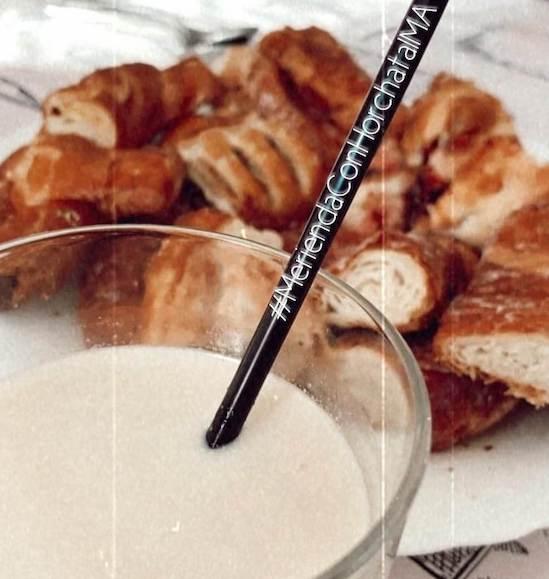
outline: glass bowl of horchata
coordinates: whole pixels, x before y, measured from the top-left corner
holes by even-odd
[[[423,379],[405,342],[375,308],[339,280],[322,273],[315,282],[239,438],[224,448],[212,450],[205,443],[204,435],[289,256],[277,248],[277,235],[243,227],[235,219],[201,210],[184,226],[116,225],[73,228],[19,239],[0,245],[0,333],[3,346],[0,387],[0,508],[2,514],[0,556],[6,577],[113,577],[138,579],[154,577],[233,578],[378,578],[388,573],[412,501],[423,474],[430,443],[430,411]],[[342,313],[362,321],[360,331],[333,331],[333,316]]]

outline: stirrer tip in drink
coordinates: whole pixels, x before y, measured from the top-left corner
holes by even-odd
[[[227,445],[236,439],[239,435],[242,428],[242,424],[226,419],[219,424],[214,418],[214,420],[206,432],[206,440],[207,444],[211,449],[215,449]]]

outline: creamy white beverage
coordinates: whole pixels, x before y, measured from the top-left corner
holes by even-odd
[[[12,579],[214,579],[310,579],[338,560],[363,537],[370,525],[368,497],[360,469],[335,420],[295,387],[271,375],[240,437],[233,443],[217,451],[207,448],[204,439],[206,429],[236,369],[235,361],[198,350],[134,346],[85,351],[21,374],[0,385],[0,576]]]

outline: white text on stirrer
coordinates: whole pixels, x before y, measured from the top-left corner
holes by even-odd
[[[309,277],[314,264],[323,251],[325,242],[331,237],[331,228],[336,223],[340,211],[345,204],[344,198],[353,188],[353,182],[361,177],[361,168],[371,155],[368,146],[368,141],[375,141],[383,127],[385,115],[393,108],[398,91],[408,76],[411,63],[415,61],[420,52],[421,44],[417,30],[429,31],[431,24],[428,18],[429,13],[438,11],[437,7],[417,5],[412,8],[405,21],[408,28],[400,31],[397,37],[398,43],[393,53],[386,60],[393,65],[386,69],[384,79],[371,88],[374,92],[373,103],[360,123],[354,126],[346,143],[350,148],[342,162],[338,163],[333,173],[329,176],[324,194],[314,208],[314,217],[310,221],[299,250],[283,275],[269,304],[271,316],[279,320],[286,321],[297,299],[293,292],[295,286],[302,287]]]

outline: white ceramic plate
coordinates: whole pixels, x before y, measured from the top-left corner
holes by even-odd
[[[409,516],[399,551],[401,555],[420,554],[443,550],[456,546],[485,545],[513,540],[549,525],[549,409],[539,410],[526,408],[519,411],[487,434],[451,451],[432,455],[425,477]]]

